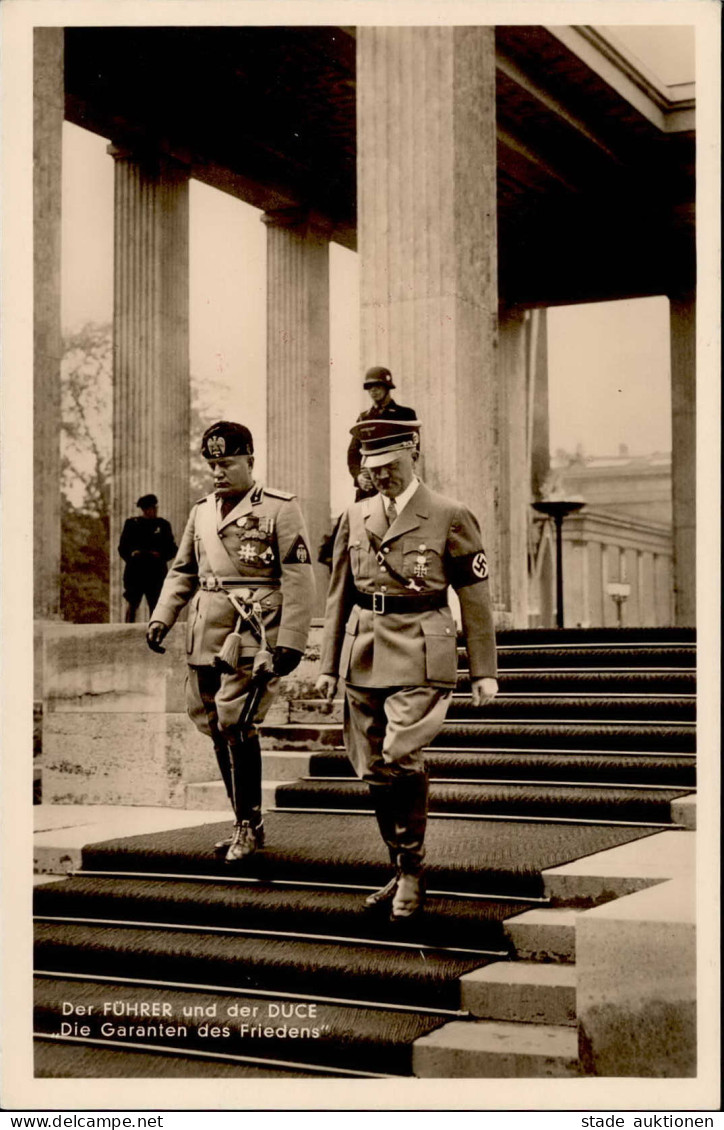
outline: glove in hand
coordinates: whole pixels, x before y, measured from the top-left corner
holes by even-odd
[[[150,649],[161,654],[165,653],[165,648],[161,646],[162,642],[167,634],[169,629],[165,624],[159,621],[152,621],[148,626],[146,634],[146,642]]]
[[[274,671],[276,675],[284,676],[292,672],[299,664],[302,658],[302,652],[295,649],[279,646],[274,649]]]

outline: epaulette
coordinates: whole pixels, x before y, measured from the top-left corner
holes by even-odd
[[[204,496],[198,499],[197,499],[194,505],[199,505],[207,500],[208,496]]]
[[[285,501],[289,501],[295,498],[294,494],[274,488],[264,487],[265,493],[271,496]]]

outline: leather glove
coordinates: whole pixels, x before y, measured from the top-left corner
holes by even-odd
[[[279,646],[274,649],[274,674],[281,676],[285,676],[292,672],[299,664],[302,658],[302,652],[288,647]]]
[[[146,634],[146,642],[150,649],[161,654],[165,653],[165,648],[161,646],[162,642],[170,629],[165,624],[159,621],[151,621],[148,626]]]

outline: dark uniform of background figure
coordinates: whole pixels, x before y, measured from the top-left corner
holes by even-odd
[[[457,676],[456,626],[448,602],[448,585],[457,591],[468,654],[473,705],[482,705],[497,693],[494,625],[488,591],[488,570],[477,521],[467,506],[429,490],[415,475],[417,428],[402,432],[405,424],[384,420],[358,422],[353,429],[379,494],[351,505],[340,521],[325,615],[325,625],[318,690],[331,699],[339,676],[345,680],[345,747],[357,773],[369,786],[378,825],[397,873],[387,886],[367,899],[368,906],[392,900],[392,918],[408,918],[423,905],[422,872],[427,811],[427,779],[423,753],[443,724]]]
[[[187,710],[197,728],[212,739],[223,779],[237,818],[233,839],[216,846],[228,848],[227,863],[244,857],[263,843],[261,808],[261,752],[255,726],[264,718],[281,678],[297,666],[305,649],[314,603],[314,582],[307,534],[299,507],[292,494],[255,483],[253,476],[253,439],[245,426],[223,420],[205,431],[200,447],[213,475],[215,492],[198,501],[192,509],[177,556],[165,582],[147,633],[148,645],[156,651],[184,606],[190,602],[186,631],[186,647],[189,669],[186,687]],[[261,643],[249,626],[238,624],[237,613],[223,588],[241,599],[254,602],[265,626],[268,647],[272,651],[274,674],[255,712],[251,730],[243,735],[238,724],[251,683],[253,662]],[[240,666],[232,672],[221,670],[215,661],[231,633],[241,637]]]
[[[390,372],[387,368],[376,366],[367,370],[364,380],[364,388],[368,390],[373,402],[372,406],[358,415],[357,422],[373,419],[416,420],[416,414],[413,408],[397,404],[391,396],[391,391],[395,386]],[[360,439],[353,430],[347,456],[348,468],[355,482],[356,490],[355,501],[372,496],[377,492],[367,476],[363,471]]]
[[[158,498],[153,494],[148,494],[139,498],[136,505],[142,512],[141,516],[129,518],[125,521],[118,548],[121,557],[126,563],[123,576],[125,607],[125,622],[133,623],[142,598],[146,597],[149,614],[157,602],[167,570],[166,563],[176,555],[177,548],[170,523],[157,515]]]

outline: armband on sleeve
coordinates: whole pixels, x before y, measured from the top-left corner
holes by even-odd
[[[455,590],[486,580],[489,574],[487,560],[484,550],[482,548],[477,551],[456,557],[451,557],[449,563],[450,583]]]

